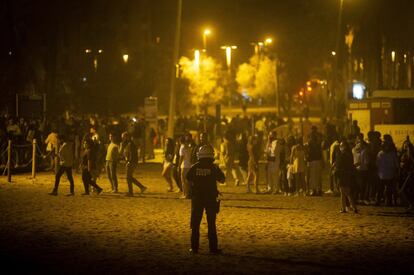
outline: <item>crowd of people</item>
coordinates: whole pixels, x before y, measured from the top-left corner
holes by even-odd
[[[215,157],[226,176],[226,185],[245,186],[247,193],[283,194],[287,196],[321,196],[325,194],[341,194],[341,213],[349,211],[358,212],[357,205],[381,205],[390,206],[405,205],[409,211],[413,210],[414,189],[412,176],[414,155],[414,147],[408,136],[398,151],[391,136],[374,131],[369,131],[366,137],[360,131],[357,121],[353,121],[346,136],[333,124],[325,121],[321,132],[317,126],[312,126],[309,135],[295,135],[293,131],[284,136],[278,134],[278,122],[273,129],[265,120],[263,128],[254,127],[255,131],[250,131],[250,127],[234,127],[233,123],[226,124],[226,131],[221,138],[221,143],[216,145],[214,140],[210,141],[208,132],[202,132],[196,141],[191,133],[184,134],[177,140],[168,139],[165,149],[165,158],[163,174],[169,186],[168,191],[173,190],[173,180],[183,193],[183,198],[186,198],[188,182],[186,180],[187,171],[196,161],[195,155],[199,147],[208,144],[216,149]],[[329,190],[322,190],[322,184],[324,173],[328,173]],[[259,178],[263,177],[266,187],[260,189]],[[259,168],[261,163],[265,167],[264,171]]]
[[[319,124],[311,126],[308,132],[298,128],[272,114],[227,118],[223,116],[219,124],[213,117],[177,117],[174,137],[166,137],[167,120],[163,119],[152,125],[142,119],[137,119],[133,117],[101,118],[97,116],[77,117],[66,114],[60,118],[49,120],[42,120],[4,117],[0,118],[0,152],[4,152],[7,147],[7,139],[19,145],[31,144],[32,140],[36,139],[48,168],[56,171],[56,180],[52,195],[57,195],[60,178],[65,172],[71,184],[70,195],[74,195],[72,168],[81,173],[85,188],[84,195],[89,194],[91,186],[98,193],[103,191],[96,181],[105,170],[113,192],[118,192],[117,167],[120,161],[125,162],[129,197],[133,195],[133,185],[137,186],[143,193],[147,188],[132,175],[139,161],[154,157],[154,147],[164,148],[164,158],[162,174],[166,181],[168,192],[180,192],[183,199],[190,198],[190,185],[186,176],[191,167],[197,162],[197,152],[202,145],[211,145],[214,149],[216,158],[227,179],[223,185],[245,186],[247,193],[282,194],[288,196],[321,196],[325,194],[342,194],[341,212],[357,211],[357,204],[378,205],[406,205],[412,211],[413,203],[413,181],[412,177],[414,148],[408,137],[399,151],[390,136],[371,131],[365,138],[355,121],[349,128],[343,123],[323,121]],[[15,150],[14,156],[16,166],[31,150]],[[329,173],[329,190],[322,190],[322,184],[324,173]],[[5,163],[5,154],[1,154],[1,163]],[[284,126],[288,132],[277,131]],[[265,182],[265,189],[261,188],[261,182]]]

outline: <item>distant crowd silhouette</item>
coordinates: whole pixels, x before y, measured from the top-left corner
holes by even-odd
[[[154,148],[162,148],[164,159],[161,173],[167,184],[167,192],[180,192],[183,199],[189,198],[186,174],[197,159],[197,152],[201,146],[209,144],[214,148],[216,161],[227,177],[223,186],[237,186],[245,189],[247,193],[265,194],[278,194],[288,196],[306,196],[341,195],[341,212],[357,211],[357,205],[402,205],[413,211],[413,170],[414,148],[408,136],[398,150],[391,136],[370,130],[365,137],[361,132],[358,123],[340,120],[332,121],[323,120],[319,123],[285,121],[273,114],[262,115],[223,117],[218,121],[213,117],[193,116],[189,117],[177,116],[174,137],[167,137],[167,119],[160,119],[155,123],[134,117],[64,116],[52,119],[35,119],[15,118],[4,116],[0,118],[0,164],[5,165],[8,140],[12,140],[16,147],[13,153],[14,167],[24,166],[24,162],[30,157],[32,140],[36,139],[39,146],[41,164],[48,170],[54,170],[56,174],[56,184],[51,194],[57,194],[60,176],[65,172],[72,183],[72,168],[81,173],[85,188],[84,194],[88,194],[91,185],[98,194],[104,190],[97,183],[97,179],[103,177],[101,172],[105,171],[111,186],[111,192],[118,192],[117,165],[125,162],[129,197],[133,195],[133,184],[137,185],[142,193],[147,188],[132,176],[138,162],[155,158]],[[329,188],[323,190],[322,180],[329,178]],[[71,186],[70,195],[75,193]]]

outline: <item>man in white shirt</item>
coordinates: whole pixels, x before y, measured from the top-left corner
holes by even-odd
[[[111,188],[113,193],[118,193],[118,188],[117,169],[117,165],[119,157],[119,146],[116,142],[114,134],[110,133],[109,138],[110,142],[108,146],[105,160],[106,162],[106,169],[108,178],[111,184]]]
[[[181,145],[179,151],[180,160],[179,164],[181,169],[181,177],[183,192],[183,194],[181,198],[185,199],[189,199],[189,184],[187,179],[186,176],[191,167],[192,163],[191,162],[191,156],[192,150],[189,143],[191,142],[190,138],[188,135],[181,137]]]
[[[266,179],[268,187],[267,192],[268,194],[274,193],[276,194],[281,192],[280,187],[280,155],[281,147],[278,143],[276,136],[276,132],[272,131],[269,135],[268,142],[265,151],[267,159],[266,172]]]

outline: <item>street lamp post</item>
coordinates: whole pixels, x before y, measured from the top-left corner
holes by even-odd
[[[231,70],[232,60],[232,51],[238,48],[236,47],[238,46],[232,46],[224,45],[226,46],[222,46],[221,49],[225,50],[226,57],[226,61],[228,78],[228,84],[227,86],[229,98],[229,108],[231,105],[232,97],[231,92],[232,74]]]
[[[205,29],[203,32],[203,51],[206,52],[207,50],[207,36],[211,34],[211,30],[209,29]]]
[[[274,78],[275,86],[275,99],[276,103],[275,103],[277,111],[277,115],[280,117],[281,112],[280,111],[280,101],[279,82],[279,78],[278,69],[279,71],[278,65],[279,61],[275,53],[274,60],[275,64],[274,65],[274,74],[275,80]],[[264,47],[270,46],[273,42],[273,39],[269,37],[267,38],[266,38],[263,44],[264,44]]]
[[[98,90],[98,82],[99,84],[98,77],[98,69],[99,63],[98,56],[102,54],[103,53],[103,49],[93,50],[89,48],[88,48],[83,52],[88,55],[92,55],[93,61],[93,68],[94,72],[93,77],[93,88],[95,95],[93,96],[97,96],[99,91]],[[90,60],[89,58],[88,61]]]
[[[338,0],[340,1],[339,5],[338,18],[337,24],[336,35],[335,49],[336,50],[332,51],[332,55],[334,58],[333,78],[332,93],[333,101],[336,103],[334,108],[334,112],[338,110],[339,105],[338,98],[338,67],[339,67],[338,60],[339,48],[341,33],[342,18],[343,8],[343,4],[344,0]]]
[[[254,46],[255,53],[258,57],[257,68],[255,69],[259,70],[260,64],[264,56],[262,53],[266,51],[266,47],[270,46],[273,42],[272,38],[269,37],[262,41],[254,43],[254,42],[250,44]],[[276,55],[275,56],[275,61],[274,59],[275,65],[274,70],[275,70],[274,74],[275,80],[274,78],[275,86],[275,105],[278,116],[280,116],[280,98],[279,87],[278,66],[278,59]]]
[[[174,121],[176,105],[176,79],[178,66],[177,65],[178,58],[179,54],[180,38],[181,25],[182,7],[182,0],[177,0],[177,7],[176,26],[174,44],[173,59],[173,63],[171,67],[170,90],[169,114],[168,119],[168,124],[167,137],[174,138]]]

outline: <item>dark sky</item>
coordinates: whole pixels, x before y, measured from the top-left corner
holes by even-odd
[[[0,32],[3,40],[0,46],[2,57],[1,68],[10,68],[9,60],[21,76],[14,76],[16,83],[22,83],[21,79],[31,74],[33,79],[40,78],[34,73],[38,63],[42,63],[45,71],[51,73],[55,63],[61,65],[65,53],[69,64],[76,59],[82,60],[85,48],[105,47],[105,54],[101,57],[107,59],[107,69],[121,65],[120,52],[131,51],[131,64],[135,64],[138,71],[148,71],[137,84],[148,80],[148,86],[138,89],[151,91],[151,78],[154,73],[146,66],[155,59],[148,57],[148,41],[160,36],[162,47],[156,47],[157,51],[161,52],[159,64],[167,65],[173,43],[177,0],[54,0],[1,0],[0,5]],[[233,61],[235,65],[246,62],[253,53],[253,47],[249,44],[262,40],[269,35],[275,40],[271,50],[285,64],[284,69],[289,78],[290,90],[295,90],[308,79],[315,68],[319,68],[331,58],[330,53],[334,49],[340,0],[183,0],[181,55],[191,56],[193,48],[202,48],[202,32],[205,27],[211,28],[212,32],[208,39],[208,50],[210,55],[224,62],[224,52],[219,49],[221,45],[228,44],[237,45],[238,49],[234,52]],[[414,0],[344,0],[343,12],[341,44],[345,41],[343,35],[347,25],[354,25],[356,32],[354,55],[370,55],[377,59],[382,37],[386,37],[387,48],[403,52],[414,51]],[[80,62],[69,65],[74,80],[78,79],[81,72],[78,67],[86,62]],[[9,57],[9,49],[15,49],[16,55]],[[168,72],[159,77],[167,82]],[[58,62],[53,58],[55,52]],[[16,75],[12,69],[10,75]]]
[[[227,0],[223,1],[215,0],[199,0],[195,1],[183,0],[183,9],[181,49],[183,55],[190,55],[193,48],[200,48],[202,44],[202,30],[206,25],[214,31],[208,40],[208,46],[211,54],[218,58],[224,58],[224,53],[218,49],[222,44],[233,44],[239,47],[234,59],[235,63],[245,62],[253,52],[251,42],[262,40],[268,35],[275,39],[274,50],[280,58],[286,62],[292,73],[297,74],[300,79],[306,78],[310,68],[320,66],[328,59],[331,51],[335,48],[336,29],[338,20],[339,0]],[[364,44],[377,42],[367,38],[373,34],[386,32],[391,44],[404,45],[408,48],[412,47],[412,37],[414,26],[412,11],[414,11],[414,1],[406,0],[344,0],[343,12],[342,31],[346,30],[346,25],[350,24],[357,27],[357,36],[366,36]],[[153,2],[153,9],[154,35],[166,36],[167,40],[172,39],[175,10],[174,1],[165,0]]]

